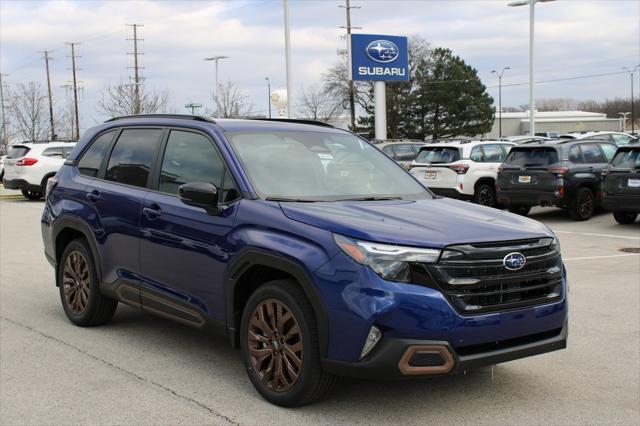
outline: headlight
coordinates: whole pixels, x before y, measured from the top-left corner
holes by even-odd
[[[409,282],[411,278],[411,272],[410,263],[436,263],[442,251],[435,249],[429,249],[409,247],[363,241],[352,239],[338,234],[334,234],[334,240],[339,247],[350,257],[358,263],[369,266],[373,270],[379,275],[386,280],[404,282]]]

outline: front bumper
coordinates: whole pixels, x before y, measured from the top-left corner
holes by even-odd
[[[435,376],[458,373],[484,366],[492,365],[567,348],[568,325],[566,321],[562,328],[539,334],[487,344],[455,349],[448,342],[397,338],[383,339],[364,360],[357,362],[349,362],[323,359],[323,369],[333,374],[350,377],[374,379],[393,379],[414,377]]]

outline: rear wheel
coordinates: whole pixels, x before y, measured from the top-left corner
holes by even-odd
[[[264,284],[252,294],[243,311],[241,327],[241,340],[243,360],[250,379],[257,391],[267,400],[276,405],[289,407],[305,405],[319,399],[328,391],[335,381],[334,377],[323,372],[321,368],[318,335],[313,309],[305,294],[293,281],[279,280]]]
[[[639,213],[614,211],[613,215],[616,221],[620,224],[633,224],[635,221]]]
[[[69,319],[78,326],[92,326],[101,325],[109,321],[115,313],[117,306],[117,301],[104,297],[100,292],[97,272],[92,254],[85,240],[81,239],[75,239],[65,249],[58,265],[58,279],[60,296],[64,311]]]
[[[513,205],[508,207],[508,211],[512,213],[524,216],[528,215],[531,209],[531,207],[527,206],[519,206]]]
[[[29,190],[22,190],[21,193],[22,191],[23,196],[30,200],[37,200],[41,198],[42,196],[42,192]]]
[[[492,207],[496,207],[496,199],[495,188],[489,184],[484,183],[479,185],[476,189],[474,196],[474,200],[477,204]]]
[[[580,221],[588,220],[594,213],[596,205],[593,192],[589,188],[583,187],[578,189],[576,196],[573,202],[569,207],[569,213],[572,219]]]

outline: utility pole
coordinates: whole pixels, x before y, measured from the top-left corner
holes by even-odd
[[[47,80],[48,97],[49,105],[50,124],[51,130],[51,140],[54,141],[58,138],[55,131],[55,124],[53,112],[52,94],[51,87],[50,74],[49,65],[49,61],[53,59],[49,55],[49,51],[45,50],[44,52],[43,50],[45,63]]]
[[[349,58],[351,54],[350,47],[350,37],[352,29],[361,29],[361,27],[352,27],[351,22],[350,9],[360,9],[359,6],[350,6],[350,0],[345,0],[345,6],[339,5],[338,7],[344,8],[346,13],[346,26],[341,26],[342,29],[346,29],[348,46],[347,53],[348,58]],[[355,98],[354,93],[354,83],[350,75],[350,70],[347,70],[348,76],[349,103],[350,113],[351,130],[355,131],[356,129]],[[351,62],[348,60],[347,63]]]
[[[272,119],[271,108],[271,90],[270,81],[269,77],[265,77],[266,82],[267,80],[268,96],[268,118]]]
[[[287,118],[290,119],[294,118],[292,114],[292,103],[294,102],[291,63],[290,31],[289,20],[289,5],[288,0],[283,0],[284,16],[285,47],[286,82],[287,90]]]
[[[631,70],[626,67],[621,68],[625,71],[628,72],[630,76],[631,86],[631,133],[634,134],[635,132],[635,123],[634,94],[634,75],[636,71],[640,70],[640,64]]]
[[[4,149],[6,144],[8,143],[7,139],[6,122],[5,106],[4,93],[4,84],[1,77],[8,77],[8,74],[0,73],[0,107],[2,114],[2,144],[0,144],[0,150]]]
[[[134,73],[134,107],[133,114],[141,114],[140,91],[140,81],[139,70],[141,67],[139,66],[138,55],[143,53],[138,53],[138,40],[142,41],[144,39],[138,39],[137,35],[137,31],[138,27],[144,26],[140,24],[127,24],[127,26],[131,26],[133,29],[133,39],[126,39],[130,41],[133,41],[134,51],[133,53],[127,53],[134,56],[134,67],[133,65]]]
[[[71,46],[72,71],[73,79],[74,108],[75,122],[75,134],[73,135],[74,139],[79,140],[79,120],[78,97],[77,77],[76,73],[77,71],[76,64],[76,59],[75,48],[79,43],[75,42],[65,43]]]

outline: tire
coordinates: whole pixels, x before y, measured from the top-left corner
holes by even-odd
[[[45,176],[42,181],[41,184],[41,194],[45,195],[46,193],[47,184],[49,179],[56,175],[54,174],[50,174],[52,175]]]
[[[38,200],[43,197],[42,196],[42,192],[29,190],[23,190],[21,191],[24,197],[30,200]]]
[[[613,215],[616,221],[620,224],[626,225],[634,223],[639,213],[629,212],[613,211]]]
[[[76,239],[69,243],[62,254],[58,269],[58,275],[59,291],[62,305],[65,312],[70,321],[79,326],[85,327],[102,325],[108,322],[113,316],[116,310],[118,302],[101,295],[97,271],[91,250],[84,239]]]
[[[508,206],[508,210],[509,212],[523,216],[527,216],[529,213],[531,209],[531,207],[527,206],[521,206],[511,205],[513,206]]]
[[[474,202],[477,204],[490,207],[496,207],[497,204],[496,199],[496,195],[494,186],[484,183],[477,186],[474,195]]]
[[[587,220],[594,214],[596,207],[596,201],[593,192],[588,187],[580,187],[578,190],[574,199],[568,209],[571,218],[577,221],[582,221]]]
[[[242,356],[249,378],[256,389],[264,399],[278,406],[289,407],[301,406],[318,400],[328,391],[335,382],[335,377],[324,372],[321,366],[318,334],[314,311],[304,292],[295,282],[286,280],[277,280],[263,284],[250,297],[243,311],[240,333]],[[284,323],[273,327],[269,309],[274,313],[275,318],[280,311],[280,317],[288,317]],[[277,369],[278,365],[282,366],[282,379],[269,370]],[[290,373],[297,370],[297,377]],[[250,338],[250,332],[258,338]],[[258,319],[262,311],[262,322]]]

